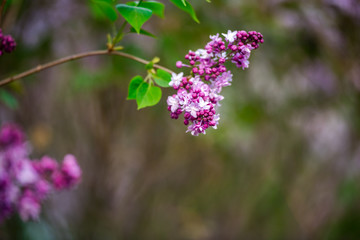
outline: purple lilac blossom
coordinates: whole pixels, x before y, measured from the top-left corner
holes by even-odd
[[[4,54],[5,53],[10,53],[15,50],[16,45],[15,40],[11,37],[13,36],[7,35],[3,35],[1,28],[0,31],[0,56]]]
[[[12,216],[13,214],[18,213],[23,221],[34,220],[38,219],[41,211],[41,204],[53,190],[59,190],[68,189],[78,184],[81,178],[81,170],[74,156],[69,154],[65,156],[61,165],[58,164],[57,161],[47,156],[42,157],[40,161],[34,161],[29,159],[30,152],[23,133],[17,126],[10,124],[3,126],[0,130],[0,222]]]
[[[176,68],[189,67],[191,70],[190,76],[184,76],[183,71],[178,74],[173,73],[169,85],[178,92],[168,97],[167,102],[171,117],[176,120],[184,112],[184,124],[189,126],[186,132],[190,132],[193,135],[197,136],[201,133],[205,134],[207,128],[212,127],[216,129],[221,116],[216,111],[224,97],[220,94],[223,87],[230,86],[233,76],[231,72],[227,70],[225,63],[228,61],[235,63],[238,68],[244,69],[249,67],[249,60],[251,51],[258,48],[260,43],[264,42],[262,34],[254,31],[233,31],[229,30],[225,33],[210,36],[211,41],[207,43],[204,49],[199,49],[195,52],[191,51],[184,57],[188,61],[190,65],[184,64],[178,60],[176,64]]]

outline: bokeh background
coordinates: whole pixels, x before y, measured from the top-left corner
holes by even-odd
[[[0,227],[0,239],[200,239],[360,239],[360,3],[355,0],[212,0],[212,4],[198,0],[191,1],[202,24],[197,24],[186,14],[164,0],[166,5],[165,20],[154,17],[143,27],[156,35],[156,39],[134,34],[126,36],[122,44],[128,52],[147,59],[157,56],[161,58],[160,64],[175,70],[175,62],[182,59],[189,49],[195,50],[204,46],[210,35],[229,30],[256,30],[264,35],[265,43],[251,55],[249,70],[233,70],[234,78],[232,86],[224,89],[219,129],[207,131],[207,135],[195,137],[185,133],[186,128],[180,120],[171,120],[166,107],[166,97],[174,92],[170,89],[164,90],[161,102],[156,106],[138,111],[135,102],[126,100],[128,82],[134,76],[147,74],[142,64],[116,56],[99,56],[68,63],[31,76],[5,87],[15,98],[0,106],[0,123],[15,122],[24,129],[33,148],[32,156],[36,158],[45,154],[60,159],[69,151],[77,156],[83,171],[82,183],[74,190],[55,195],[46,201],[40,221],[23,224],[16,217]],[[4,78],[42,63],[78,52],[105,48],[106,34],[112,31],[111,23],[91,8],[88,1],[60,0],[12,0],[4,19],[3,31],[14,36],[19,46],[13,54],[0,56],[0,77]]]

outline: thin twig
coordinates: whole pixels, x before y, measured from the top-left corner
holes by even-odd
[[[55,66],[58,65],[74,60],[92,56],[105,55],[116,55],[128,58],[144,64],[148,64],[150,62],[148,61],[143,59],[132,55],[127,53],[115,51],[102,50],[99,50],[95,51],[91,51],[83,53],[73,55],[62,58],[42,65],[39,65],[36,67],[21,73],[8,78],[4,79],[0,81],[0,86],[6,85],[7,84],[11,82],[25,77],[36,73]],[[156,68],[161,69],[167,72],[172,73],[173,73],[171,70],[159,65],[156,64],[152,65]]]

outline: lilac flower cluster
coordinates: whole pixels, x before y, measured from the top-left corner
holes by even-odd
[[[3,35],[1,28],[0,30],[0,56],[4,54],[6,51],[6,53],[10,53],[15,50],[16,45],[15,40],[11,37],[13,36],[7,35]]]
[[[223,87],[230,86],[233,76],[224,64],[228,61],[235,63],[238,68],[244,69],[249,67],[249,59],[251,51],[258,48],[260,43],[264,42],[262,34],[254,31],[230,31],[226,34],[210,36],[211,41],[207,43],[204,49],[199,49],[195,52],[191,51],[184,57],[189,64],[185,64],[180,61],[176,63],[177,68],[187,67],[191,69],[191,76],[184,76],[183,72],[177,74],[173,73],[169,85],[177,90],[177,94],[168,97],[167,101],[168,109],[171,113],[171,118],[176,119],[184,112],[184,124],[189,126],[187,132],[191,132],[191,134],[197,136],[201,133],[206,134],[205,130],[211,126],[216,130],[220,117],[216,110],[220,105],[219,103],[224,97],[220,94]],[[221,37],[224,36],[225,40]]]
[[[0,131],[0,222],[18,212],[23,221],[37,219],[41,210],[41,204],[53,190],[60,190],[67,189],[79,183],[81,176],[81,170],[74,156],[69,154],[65,156],[61,165],[58,164],[56,160],[46,156],[37,161],[33,161],[29,159],[29,148],[25,140],[24,134],[14,125],[4,125]]]

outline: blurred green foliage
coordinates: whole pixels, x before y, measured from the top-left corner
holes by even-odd
[[[360,65],[360,52],[359,9],[356,0],[256,1],[213,0],[210,4],[203,1],[190,1],[201,24],[195,22],[168,1],[162,1],[165,5],[165,19],[153,18],[144,24],[143,28],[156,35],[157,39],[135,34],[127,35],[122,42],[126,52],[148,59],[159,56],[160,64],[175,70],[175,61],[181,60],[188,51],[202,48],[208,40],[208,36],[232,30],[256,30],[264,35],[265,43],[250,57],[250,68],[244,71],[234,70],[233,86],[224,89],[219,129],[208,131],[206,135],[197,138],[185,133],[186,128],[181,121],[169,119],[165,97],[175,92],[171,89],[164,89],[160,103],[152,108],[137,111],[135,102],[126,100],[130,80],[134,75],[146,75],[145,65],[116,56],[93,57],[65,64],[19,81],[24,89],[22,94],[10,88],[4,89],[16,97],[19,107],[14,111],[5,106],[0,106],[0,122],[13,121],[20,123],[30,136],[34,157],[46,154],[59,158],[65,152],[72,152],[77,156],[84,171],[84,180],[77,190],[49,199],[39,225],[30,223],[21,229],[17,224],[0,226],[0,239],[11,239],[14,228],[33,239],[90,239],[358,239],[360,226],[359,186],[360,174]],[[56,58],[87,50],[106,48],[106,33],[114,33],[110,20],[100,16],[82,1],[30,1],[16,0],[6,12],[3,27],[5,33],[14,35],[19,45],[14,54],[0,57],[0,74],[2,78]],[[39,148],[35,136],[43,136],[46,128],[53,131],[46,148]]]

